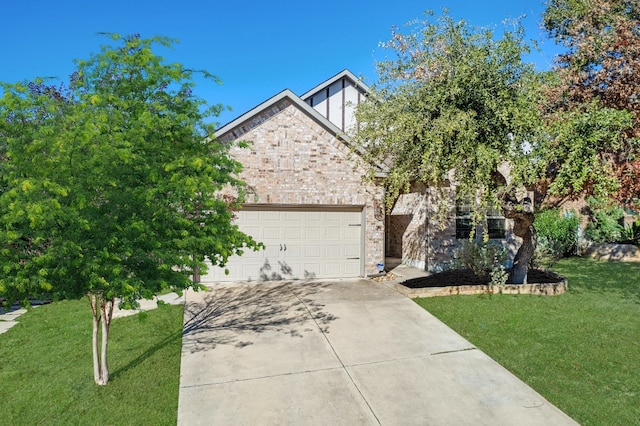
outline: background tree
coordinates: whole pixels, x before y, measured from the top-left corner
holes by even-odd
[[[177,64],[169,64],[151,50],[155,46],[170,46],[171,41],[164,38],[143,39],[136,35],[128,37],[112,35],[115,45],[102,47],[101,52],[78,63],[69,85],[50,86],[39,80],[31,84],[4,84],[0,107],[0,144],[3,160],[0,166],[0,296],[9,302],[44,293],[57,298],[88,297],[93,314],[93,353],[95,382],[102,385],[108,383],[107,342],[114,304],[119,300],[126,307],[135,307],[139,298],[151,298],[158,292],[168,289],[179,291],[192,286],[191,273],[197,268],[206,269],[204,261],[207,256],[214,265],[223,265],[231,255],[259,245],[230,222],[240,200],[222,199],[218,194],[222,188],[235,187],[242,196],[243,183],[236,178],[242,166],[228,155],[229,146],[207,136],[214,132],[203,120],[218,111],[218,107],[204,108],[206,104],[192,93],[194,71]]]
[[[604,127],[608,127],[609,136],[598,141],[596,145],[581,146],[593,154],[585,162],[585,168],[594,166],[594,158],[598,172],[608,173],[609,181],[605,187],[596,181],[584,186],[587,194],[600,191],[597,195],[610,197],[625,205],[640,207],[640,148],[637,142],[640,132],[640,3],[636,0],[549,0],[544,15],[544,24],[548,34],[567,50],[559,56],[556,71],[557,82],[550,86],[548,110],[557,114],[552,119],[557,127],[568,118],[574,126],[585,126],[584,122],[597,113]],[[573,147],[572,152],[577,154],[580,147]],[[564,150],[573,145],[564,143]],[[618,135],[612,131],[617,127]]]
[[[395,58],[378,63],[379,82],[374,87],[368,101],[360,105],[357,111],[359,129],[354,137],[369,161],[389,164],[389,172],[384,182],[388,189],[388,206],[415,181],[436,187],[454,185],[458,200],[479,200],[478,213],[492,205],[505,207],[505,214],[514,219],[524,241],[515,258],[511,282],[526,282],[526,272],[535,246],[535,232],[532,225],[533,217],[523,203],[522,191],[510,190],[534,181],[542,165],[531,160],[531,147],[538,141],[542,122],[538,107],[540,100],[540,81],[532,66],[523,62],[521,57],[529,51],[523,39],[523,29],[518,23],[497,38],[491,30],[471,27],[464,21],[454,22],[446,13],[437,19],[429,12],[425,21],[414,22],[406,35],[394,27],[391,40],[382,46],[394,52]],[[501,193],[496,178],[499,166],[509,163],[512,188]],[[448,197],[440,197],[443,208],[450,208]]]

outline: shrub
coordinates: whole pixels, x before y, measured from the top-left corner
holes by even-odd
[[[622,236],[620,242],[629,244],[640,245],[640,218],[633,223],[625,225],[625,226],[622,232]]]
[[[619,242],[622,238],[624,228],[619,224],[624,215],[623,209],[617,206],[613,206],[600,199],[591,196],[587,200],[589,211],[590,220],[585,230],[586,236],[592,241],[598,243],[608,243]]]
[[[504,270],[503,264],[507,258],[507,252],[505,248],[499,244],[489,243],[480,243],[470,240],[465,240],[459,248],[454,252],[454,266],[459,269],[471,269],[478,277],[491,277],[492,281],[501,281],[503,274],[499,273]]]
[[[542,262],[551,264],[563,257],[577,254],[578,248],[578,235],[580,220],[578,216],[572,211],[561,212],[556,209],[549,209],[536,214],[534,225],[537,233],[537,243],[535,259],[538,263]]]

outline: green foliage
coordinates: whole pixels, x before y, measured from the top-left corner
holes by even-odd
[[[620,242],[628,244],[640,245],[640,220],[637,220],[631,224],[626,224],[622,232],[621,240]]]
[[[503,265],[499,265],[493,269],[490,273],[490,286],[499,287],[505,286],[509,278],[509,274],[506,270]]]
[[[564,167],[553,189],[557,195],[580,191],[600,197],[614,199],[622,205],[637,205],[640,186],[640,146],[637,141],[640,134],[640,103],[638,99],[640,76],[640,38],[637,33],[640,23],[640,2],[613,0],[548,0],[543,17],[543,25],[547,32],[564,50],[558,55],[553,72],[555,81],[548,90],[546,110],[558,131],[556,158],[558,162],[551,170]]]
[[[620,186],[610,161],[611,155],[621,149],[623,145],[622,132],[631,126],[631,114],[624,111],[601,107],[598,102],[592,102],[582,109],[556,113],[548,129],[554,141],[536,153],[547,164],[551,165],[549,193],[558,196],[563,196],[582,193],[586,191],[602,198],[613,197]]]
[[[172,43],[164,38],[143,39],[136,35],[125,37],[112,35],[114,45],[104,46],[87,60],[79,61],[68,85],[47,85],[42,79],[28,84],[3,84],[0,102],[0,137],[3,161],[0,170],[0,296],[10,299],[23,299],[29,295],[48,292],[57,298],[76,298],[90,292],[100,294],[106,299],[121,298],[126,306],[135,306],[137,300],[169,288],[179,290],[191,286],[190,274],[195,267],[205,268],[204,260],[207,256],[214,264],[223,265],[229,256],[258,245],[231,223],[232,211],[242,200],[223,199],[219,194],[225,188],[237,188],[241,196],[244,184],[236,178],[242,166],[229,155],[229,146],[209,137],[213,129],[203,121],[212,111],[193,92],[193,71],[179,64],[169,64],[151,50],[155,45],[168,46]]]
[[[531,181],[538,172],[528,157],[526,146],[535,143],[541,122],[538,107],[540,83],[532,65],[523,63],[521,59],[528,51],[520,24],[515,25],[516,31],[505,31],[500,38],[488,29],[470,27],[465,21],[456,22],[446,15],[436,18],[428,12],[426,21],[414,22],[407,35],[394,28],[391,41],[382,45],[395,53],[395,58],[378,63],[379,83],[372,87],[372,96],[358,107],[356,115],[360,124],[353,137],[367,161],[391,166],[384,182],[388,189],[388,206],[416,180],[438,187],[447,186],[449,181],[456,182],[458,199],[476,199],[478,188],[483,188],[481,204],[485,207],[496,204],[497,183],[494,178],[499,165],[506,161],[511,164],[511,177],[515,184]]]
[[[580,223],[580,219],[573,211],[563,212],[556,209],[548,209],[536,214],[534,225],[537,233],[536,261],[552,264],[563,257],[577,254],[578,248],[578,234]]]
[[[619,242],[622,237],[624,229],[620,222],[624,215],[623,209],[617,206],[611,204],[601,199],[590,197],[587,200],[590,212],[590,220],[585,230],[586,236],[592,241],[598,243],[610,243]]]
[[[513,373],[582,425],[636,425],[640,416],[640,406],[637,402],[640,391],[640,371],[637,367],[640,321],[638,309],[640,301],[640,263],[600,262],[577,257],[560,260],[553,269],[568,279],[569,289],[566,294],[554,297],[521,295],[459,296],[418,299],[418,303]]]
[[[505,285],[508,275],[504,269],[503,264],[507,259],[507,251],[502,245],[485,242],[481,243],[471,240],[464,240],[461,245],[454,253],[454,267],[458,269],[471,269],[477,277],[491,277],[492,284]]]

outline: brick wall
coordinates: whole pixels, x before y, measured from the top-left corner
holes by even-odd
[[[376,273],[376,264],[384,260],[384,221],[376,218],[374,212],[375,199],[382,199],[382,188],[374,185],[364,184],[362,180],[365,170],[352,156],[349,147],[307,114],[285,98],[253,118],[248,122],[221,137],[221,141],[240,140],[250,141],[252,145],[248,149],[232,148],[231,154],[245,166],[241,178],[250,186],[251,192],[247,198],[247,203],[272,204],[286,206],[300,205],[308,207],[319,206],[357,206],[364,210],[365,274]]]

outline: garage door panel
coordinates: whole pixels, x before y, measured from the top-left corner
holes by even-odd
[[[287,221],[299,222],[303,220],[304,218],[303,212],[290,211],[286,211],[285,213],[284,211],[284,216]]]
[[[319,212],[318,212],[306,211],[308,212],[304,212],[304,219],[309,222],[316,222],[321,221],[323,217],[323,213]]]
[[[341,248],[343,248],[343,252],[344,256],[349,257],[361,256],[360,255],[360,246],[356,244],[346,244]]]
[[[358,276],[356,275],[360,273],[360,266],[359,262],[353,262],[352,264],[348,264],[344,265],[342,272],[345,276]]]
[[[299,240],[301,239],[303,230],[300,225],[294,226],[287,225],[285,228],[284,236],[287,241],[292,240]]]
[[[304,232],[305,230],[305,238],[308,240],[317,240],[321,239],[322,235],[322,228],[314,226],[310,226],[312,227],[305,227]]]
[[[359,240],[361,231],[360,227],[352,226],[348,226],[348,227],[344,229],[344,238],[350,240]]]
[[[259,215],[260,220],[267,221],[269,221],[280,222],[281,218],[280,212],[278,211],[261,211]],[[244,211],[246,210],[241,210],[240,213],[240,220],[244,219]]]
[[[329,262],[324,265],[325,267],[325,273],[329,275],[334,275],[334,276],[343,274],[342,273],[342,265],[339,263],[333,262]]]
[[[278,246],[273,244],[266,245],[266,248],[263,250],[258,252],[260,257],[265,258],[263,257],[272,258],[277,258],[281,249]],[[263,254],[260,256],[260,253]]]
[[[246,221],[258,221],[260,218],[260,213],[262,212],[255,210],[243,210],[242,213],[243,219]]]
[[[243,259],[246,261],[255,261],[260,259],[264,256],[263,255],[260,251],[255,251],[248,249],[249,250],[244,250],[244,251],[241,257]]]
[[[255,238],[256,238],[260,237],[262,228],[258,226],[247,226],[242,229],[243,232]]]
[[[271,240],[279,240],[281,236],[281,230],[279,226],[266,226],[262,228],[262,239],[270,241]],[[241,230],[243,229],[242,227]]]
[[[286,250],[283,254],[285,259],[299,258],[303,256],[303,247],[299,244],[294,244],[288,243],[290,244],[286,244]]]
[[[343,255],[342,251],[343,251],[342,245],[338,244],[324,244],[322,252],[323,252],[323,256],[327,258],[332,257],[342,257]]]
[[[337,211],[274,209],[249,209],[240,211],[236,222],[241,230],[265,244],[266,248],[258,252],[247,251],[243,256],[230,258],[228,265],[229,275],[224,275],[224,268],[212,268],[201,282],[233,281],[349,277],[356,277],[361,275],[361,211]]]
[[[304,249],[304,254],[305,258],[320,258],[322,255],[322,251],[320,246],[316,245],[309,245],[311,246],[306,246]]]
[[[325,239],[330,240],[340,240],[341,234],[341,228],[337,226],[330,226],[325,228]]]

